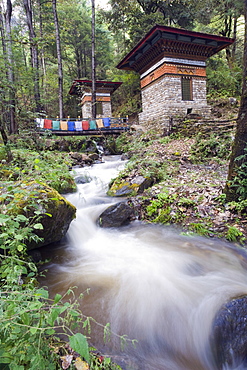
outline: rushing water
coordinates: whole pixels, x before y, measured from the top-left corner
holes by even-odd
[[[77,208],[77,219],[72,222],[65,241],[61,247],[54,250],[45,282],[52,294],[58,293],[62,294],[70,287],[77,287],[76,294],[84,293],[89,287],[89,294],[85,293],[81,308],[84,314],[91,316],[101,324],[110,323],[113,332],[121,335],[125,334],[131,339],[136,339],[138,343],[135,348],[129,344],[121,355],[116,336],[112,334],[112,341],[102,346],[101,328],[96,325],[92,333],[92,343],[103,351],[113,356],[126,370],[216,370],[210,350],[209,341],[213,318],[222,304],[231,298],[247,292],[247,278],[245,261],[232,247],[218,241],[197,237],[187,237],[179,235],[178,231],[171,228],[144,224],[138,221],[122,228],[102,229],[96,225],[97,217],[113,202],[120,201],[106,196],[107,185],[110,179],[114,178],[123,165],[119,158],[106,157],[104,163],[77,170],[77,175],[85,174],[91,179],[89,183],[78,185],[78,192],[67,197]]]

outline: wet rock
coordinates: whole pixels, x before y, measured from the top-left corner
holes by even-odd
[[[107,208],[99,217],[98,222],[99,226],[103,227],[104,228],[113,227],[117,227],[128,224],[130,221],[135,219],[135,212],[133,208],[126,202],[120,202],[118,203],[113,205]]]
[[[60,151],[63,152],[69,152],[70,150],[70,142],[63,138],[61,139],[57,139],[55,142],[55,149]]]
[[[235,298],[223,305],[215,317],[213,324],[213,331],[211,339],[211,345],[217,365],[217,369],[229,368],[234,369],[239,368],[243,369],[247,368],[247,296],[244,296]]]
[[[138,193],[142,193],[145,189],[149,188],[153,183],[152,179],[148,177],[146,177],[139,175],[140,176],[136,176],[131,180],[131,184],[133,185],[137,185],[138,187]]]
[[[80,175],[76,177],[75,178],[74,180],[76,184],[85,184],[90,182],[93,180],[88,176],[84,175]]]
[[[92,153],[88,155],[89,159],[92,159],[90,160],[95,161],[99,159],[99,154],[95,153]]]
[[[123,153],[121,156],[121,160],[129,160],[131,158],[131,154],[129,153]]]
[[[150,187],[153,183],[152,179],[147,177],[144,177],[139,175],[132,178],[127,181],[122,180],[124,181],[119,182],[119,180],[114,181],[107,193],[110,196],[120,197],[127,196],[134,196],[141,193],[146,189]]]
[[[131,195],[135,195],[137,193],[135,188],[128,182],[124,181],[119,184],[118,182],[114,182],[110,188],[107,193],[107,195],[117,197],[122,197]]]
[[[93,163],[93,159],[89,157],[89,155],[82,153],[74,152],[70,152],[69,154],[73,162],[72,165],[74,166],[78,166],[91,165]]]

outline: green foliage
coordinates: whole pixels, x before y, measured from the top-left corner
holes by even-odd
[[[212,57],[208,60],[207,71],[207,87],[210,98],[228,97],[235,96],[240,96],[241,92],[241,79],[242,77],[241,68],[236,65],[234,69],[230,69],[226,62],[226,61],[222,54],[218,54]]]
[[[247,148],[245,148],[243,154],[235,158],[235,175],[231,181],[228,185],[235,193],[238,196],[234,198],[239,202],[240,202],[247,199]]]
[[[188,207],[192,207],[196,206],[196,202],[193,199],[182,197],[180,199],[179,197],[178,204],[180,206]]]
[[[5,160],[7,159],[5,147],[4,145],[0,145],[0,161]]]
[[[166,192],[158,194],[156,199],[151,200],[150,204],[146,207],[146,211],[149,218],[152,222],[165,224],[172,223],[181,222],[183,218],[183,209],[179,209],[179,207],[174,206],[178,200],[178,194],[170,194]]]
[[[165,205],[169,205],[175,200],[177,196],[170,196],[168,192],[164,192],[166,193],[160,193],[157,195],[157,199],[152,200],[150,205],[148,206],[147,207],[147,213],[150,217],[151,216],[157,213],[159,209],[165,206]]]
[[[120,369],[117,365],[113,364],[109,358],[103,358],[99,363],[94,354],[90,352],[86,336],[74,331],[90,330],[90,318],[85,317],[79,309],[78,301],[70,301],[69,296],[74,292],[70,289],[62,296],[57,293],[53,300],[49,298],[48,291],[44,288],[39,288],[36,280],[38,271],[35,265],[27,254],[25,242],[29,240],[36,240],[35,231],[42,228],[39,217],[42,212],[38,206],[32,218],[20,214],[15,215],[10,212],[13,206],[13,202],[18,202],[23,195],[21,187],[14,186],[10,184],[5,184],[7,190],[1,194],[0,203],[0,283],[1,287],[0,312],[0,367],[8,369],[30,369],[36,370],[59,369],[61,351],[66,353],[65,338],[69,343],[73,350],[79,353],[81,357],[87,361],[92,369]],[[33,206],[37,203],[33,197]]]
[[[12,179],[19,180],[25,179],[27,181],[31,181],[36,179],[52,187],[60,193],[65,193],[75,191],[76,187],[73,177],[69,171],[69,166],[71,166],[71,159],[64,153],[42,152],[38,153],[34,151],[28,150],[14,149],[13,152],[14,159],[12,165]],[[2,165],[2,170],[4,170],[6,166]],[[8,170],[11,168],[8,164]]]
[[[245,237],[243,236],[243,232],[236,227],[234,226],[229,226],[225,237],[226,237],[226,239],[232,242],[238,242],[243,243],[245,241]]]
[[[77,333],[71,337],[69,341],[71,348],[82,356],[88,362],[90,361],[90,357],[88,344],[87,339],[84,335],[80,333]]]
[[[39,210],[32,218],[21,215],[12,215],[9,211],[10,205],[21,193],[22,189],[10,186],[6,187],[7,192],[1,195],[0,236],[0,243],[1,247],[0,258],[0,281],[1,287],[0,314],[0,341],[1,345],[0,358],[0,364],[8,364],[10,369],[48,369],[56,369],[57,365],[49,345],[49,338],[55,334],[55,329],[65,330],[68,320],[75,316],[73,306],[68,303],[62,304],[58,298],[53,301],[48,300],[48,292],[44,289],[39,289],[35,288],[37,284],[36,280],[37,268],[27,255],[25,243],[26,240],[36,240],[35,230],[42,228],[42,225],[38,222]],[[63,318],[60,316],[63,312]]]
[[[207,228],[204,223],[195,223],[193,222],[189,224],[189,229],[196,233],[197,234],[204,236],[208,236],[210,233],[210,232]]]
[[[244,200],[234,201],[228,202],[226,206],[232,211],[235,212],[240,215],[243,215],[247,213],[247,199],[242,199]]]
[[[123,83],[115,92],[112,98],[112,103],[114,114],[123,117],[130,115],[139,113],[141,110],[141,99],[140,82],[139,75],[133,72],[125,72],[119,71],[118,73],[114,73],[113,80],[118,81],[122,81]]]
[[[209,138],[205,138],[202,134],[198,134],[195,143],[192,145],[190,153],[190,159],[194,162],[200,162],[206,159],[214,158],[225,159],[229,158],[230,151],[231,147],[231,138],[228,136],[221,136],[210,134]]]

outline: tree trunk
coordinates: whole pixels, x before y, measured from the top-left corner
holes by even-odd
[[[12,43],[11,30],[11,23],[12,9],[12,5],[11,0],[7,0],[7,4],[5,16],[6,32],[6,37],[7,41],[6,43],[6,47],[8,66],[8,72],[9,94],[9,103],[10,125],[10,133],[17,133],[17,126],[15,116],[15,96],[14,77],[13,64],[14,66],[13,59]]]
[[[44,35],[43,34],[43,27],[42,10],[42,4],[41,0],[38,1],[39,17],[39,35],[41,40],[43,40]],[[46,85],[46,68],[44,52],[44,48],[42,45],[40,49],[41,63],[43,74],[44,85]]]
[[[233,24],[233,37],[236,41],[237,35],[237,24],[238,18],[235,14]],[[236,42],[234,42],[234,44],[232,46],[232,62],[235,63],[236,59]]]
[[[243,199],[247,199],[247,172],[245,169],[247,165],[247,97],[247,0],[244,0],[245,32],[243,64],[242,90],[241,101],[237,121],[237,125],[236,130],[235,137],[232,149],[229,166],[227,183],[225,188],[225,192],[227,197],[227,201]]]
[[[92,118],[95,119],[96,117],[96,76],[95,57],[95,0],[92,0]]]
[[[4,23],[3,14],[3,10],[1,4],[0,5],[0,26],[1,40],[2,44],[3,56],[6,72],[6,77],[8,81],[8,67],[7,52],[6,41],[5,32]]]
[[[42,110],[40,95],[39,78],[39,69],[38,50],[36,36],[33,24],[32,8],[30,0],[23,0],[23,3],[26,14],[27,23],[29,31],[30,48],[31,56],[31,63],[33,71],[34,79],[34,96],[36,107],[36,111],[39,112]]]
[[[13,156],[11,150],[9,146],[8,139],[8,137],[4,128],[4,126],[2,116],[0,116],[0,131],[4,145],[6,151],[7,157],[7,161],[10,162],[13,160]]]
[[[63,71],[62,66],[61,47],[60,36],[58,18],[57,13],[56,0],[52,0],[52,4],[54,20],[55,27],[56,33],[56,44],[57,52],[58,72],[58,80],[59,100],[59,116],[61,120],[63,117]]]
[[[83,46],[83,77],[87,77],[87,65],[86,50],[86,44],[84,41]]]

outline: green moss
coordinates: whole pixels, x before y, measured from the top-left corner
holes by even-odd
[[[125,181],[122,182],[117,179],[118,180],[114,181],[107,193],[108,196],[134,196],[137,194],[139,187],[139,185],[137,184],[130,184],[129,182]]]

